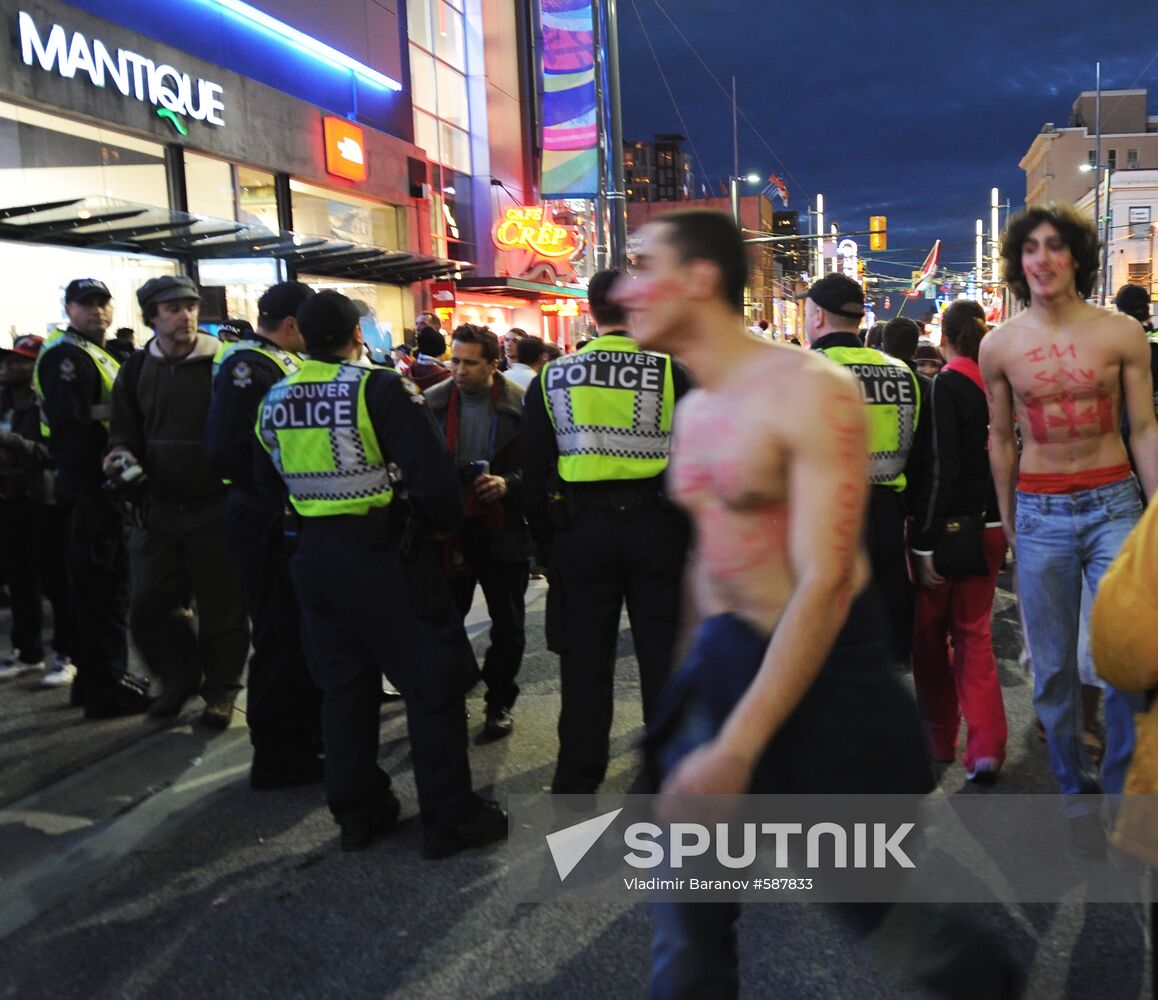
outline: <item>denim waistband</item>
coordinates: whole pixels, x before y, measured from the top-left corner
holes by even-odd
[[[1076,511],[1096,509],[1115,497],[1140,497],[1140,488],[1136,477],[1131,474],[1120,481],[1091,489],[1070,493],[1030,493],[1018,490],[1016,494],[1018,506],[1044,513],[1071,513]]]

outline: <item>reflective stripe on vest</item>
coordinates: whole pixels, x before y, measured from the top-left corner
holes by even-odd
[[[819,352],[848,368],[858,378],[867,410],[869,430],[870,483],[902,491],[906,485],[904,469],[913,446],[919,415],[920,391],[916,375],[902,362],[880,351],[868,348],[832,347]]]
[[[301,360],[299,356],[279,348],[271,348],[253,339],[244,339],[240,341],[221,344],[214,357],[212,365],[212,382],[215,384],[218,373],[227,360],[239,353],[249,351],[267,358],[277,366],[284,376],[292,375],[301,367]],[[232,485],[232,480],[222,476],[222,484]]]
[[[305,359],[298,371],[275,384],[262,402],[255,431],[285,483],[294,509],[303,516],[364,515],[374,508],[389,506],[393,497],[389,474],[365,403],[365,380],[374,370],[350,364],[334,364]]]
[[[66,330],[51,335],[44,344],[36,361],[33,378],[33,387],[39,405],[41,434],[44,439],[51,437],[51,429],[46,420],[43,404],[44,397],[40,379],[40,367],[44,357],[52,349],[65,344],[70,344],[83,350],[96,366],[101,382],[101,401],[90,405],[90,420],[100,421],[107,431],[111,414],[111,403],[112,389],[120,367],[116,359],[103,349],[82,336]]]
[[[665,356],[642,352],[630,337],[607,333],[574,355],[548,363],[540,375],[548,412],[556,433],[559,477],[565,482],[590,482],[652,478],[663,473],[669,461],[674,394],[671,361]]]
[[[297,355],[279,348],[272,348],[252,339],[248,339],[230,343],[223,343],[216,353],[213,360],[212,376],[215,380],[221,366],[235,354],[245,351],[251,351],[269,359],[279,368],[284,376],[292,375],[300,368],[301,360]]]

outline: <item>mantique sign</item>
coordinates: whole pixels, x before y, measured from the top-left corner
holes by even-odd
[[[60,24],[51,24],[43,35],[30,14],[21,10],[19,14],[19,36],[23,62],[30,67],[37,63],[46,72],[55,73],[66,79],[74,79],[78,73],[85,73],[95,87],[104,88],[107,81],[124,96],[154,105],[162,117],[170,118],[179,131],[185,132],[177,118],[188,118],[224,127],[221,85],[196,78],[167,64],[158,64],[142,55],[123,49],[110,50],[101,40],[90,40],[79,32],[68,33]]]

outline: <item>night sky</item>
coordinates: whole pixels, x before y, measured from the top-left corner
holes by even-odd
[[[818,191],[824,194],[827,220],[847,232],[867,230],[869,215],[887,215],[889,251],[870,257],[869,272],[906,274],[919,265],[936,238],[943,240],[942,265],[957,272],[973,268],[975,219],[982,218],[988,232],[990,189],[996,185],[1015,210],[1024,206],[1025,174],[1017,165],[1045,121],[1064,126],[1078,92],[1095,88],[1095,63],[1102,61],[1102,89],[1149,88],[1149,112],[1158,115],[1158,4],[1153,0],[1018,0],[971,2],[956,0],[804,3],[766,0],[618,0],[624,138],[649,138],[656,132],[682,132],[695,144],[697,181],[716,195],[732,171],[731,76],[737,77],[738,103],[756,129],[739,120],[740,173],[779,174],[789,186],[789,209],[805,211]],[[646,39],[657,52],[684,120],[680,123]],[[729,92],[723,93],[666,17],[664,10]]]

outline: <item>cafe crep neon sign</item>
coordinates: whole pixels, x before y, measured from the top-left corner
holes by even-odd
[[[519,206],[508,208],[503,219],[496,226],[492,237],[497,249],[509,251],[526,250],[545,260],[556,260],[569,258],[576,253],[579,247],[574,231],[571,227],[556,225],[550,210],[542,207]]]

